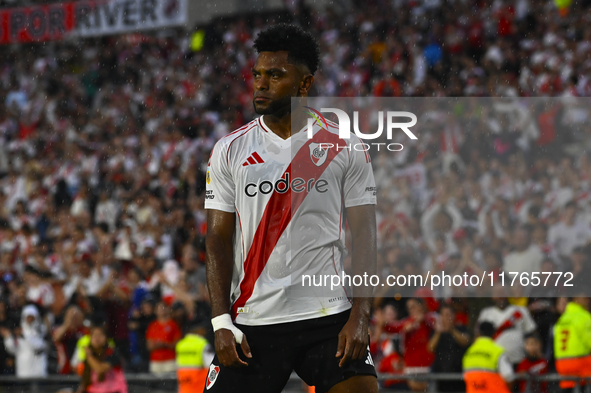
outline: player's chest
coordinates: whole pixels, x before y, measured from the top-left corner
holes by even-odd
[[[272,145],[253,146],[249,149],[243,149],[237,154],[232,167],[232,174],[237,191],[243,193],[250,198],[279,194],[292,193],[316,193],[323,194],[334,188],[340,188],[345,175],[347,155],[320,149],[314,144],[307,143],[296,150],[288,145],[282,146]]]

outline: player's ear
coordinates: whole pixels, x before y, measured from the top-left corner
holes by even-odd
[[[299,91],[299,95],[302,96],[307,96],[308,92],[310,89],[312,85],[314,79],[313,75],[309,74],[303,77],[300,83]]]

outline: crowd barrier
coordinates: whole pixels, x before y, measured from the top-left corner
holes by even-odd
[[[44,378],[19,378],[15,376],[0,375],[0,393],[51,393],[75,391],[78,385],[79,377],[72,375],[51,375]],[[159,393],[176,393],[177,389],[175,374],[170,374],[162,376],[157,376],[150,374],[127,374],[126,378],[128,382],[130,393],[140,392]],[[531,389],[535,382],[549,382],[548,393],[561,392],[557,383],[564,380],[575,380],[577,384],[571,393],[591,393],[591,377],[585,381],[575,377],[567,377],[556,374],[548,374],[543,376],[527,375],[518,375],[516,380],[523,380],[527,381],[525,393],[537,393]],[[443,381],[457,381],[462,379],[462,373],[433,373],[414,375],[387,374],[379,373],[378,380],[382,381],[390,379],[403,380],[417,380],[430,382]],[[294,372],[285,392],[305,392],[301,387],[301,382],[298,376]],[[428,392],[436,392],[435,384],[431,383]]]

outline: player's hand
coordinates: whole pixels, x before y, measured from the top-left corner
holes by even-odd
[[[236,342],[233,332],[227,329],[220,329],[215,332],[215,350],[219,360],[225,367],[245,367],[249,365],[239,357],[236,348]],[[240,345],[243,352],[248,358],[253,358],[245,334]]]
[[[344,367],[352,360],[362,359],[366,354],[367,348],[369,344],[368,325],[367,320],[363,318],[357,319],[352,319],[350,318],[342,329],[338,336],[338,343],[336,357],[342,357],[339,363],[339,367]]]

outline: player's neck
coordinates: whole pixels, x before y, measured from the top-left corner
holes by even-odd
[[[287,113],[280,116],[277,116],[273,114],[267,114],[263,115],[263,120],[264,122],[270,130],[283,139],[287,139],[291,137],[291,114]]]

